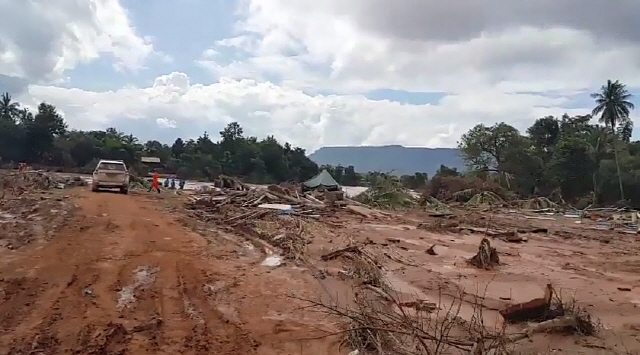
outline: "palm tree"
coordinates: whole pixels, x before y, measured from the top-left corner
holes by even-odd
[[[598,192],[598,183],[597,179],[600,163],[608,152],[607,145],[607,141],[610,136],[607,133],[607,127],[595,125],[591,127],[587,141],[591,158],[595,164],[595,168],[592,175],[593,191],[593,204],[597,204]]]
[[[18,115],[19,111],[19,104],[16,102],[12,102],[12,96],[6,92],[0,96],[0,119],[12,120]]]
[[[599,92],[593,93],[590,95],[596,101],[596,106],[591,113],[594,117],[599,115],[599,121],[610,128],[613,135],[613,145],[621,198],[623,200],[625,199],[618,157],[618,150],[616,145],[617,141],[616,132],[616,128],[619,124],[623,124],[629,120],[630,111],[634,109],[634,105],[629,101],[632,96],[627,90],[625,85],[616,80],[615,82],[608,80],[606,85],[602,86]]]

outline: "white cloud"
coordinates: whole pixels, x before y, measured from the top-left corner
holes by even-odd
[[[492,0],[460,4],[429,0],[412,0],[399,2],[359,0],[348,1],[272,0],[247,0],[243,13],[246,18],[237,25],[238,37],[216,42],[213,49],[232,48],[251,55],[246,59],[224,63],[220,61],[203,61],[216,75],[243,78],[281,77],[288,85],[304,88],[318,88],[346,92],[360,92],[381,88],[389,88],[412,91],[475,92],[487,89],[498,89],[504,92],[560,90],[567,91],[591,89],[611,78],[622,80],[632,87],[640,87],[640,37],[633,22],[625,21],[629,11],[640,11],[640,3],[628,2],[601,14],[599,2],[570,0],[546,1],[522,7]],[[629,26],[613,25],[600,26],[586,20],[599,16],[617,18]]]
[[[175,128],[177,127],[177,123],[175,120],[171,120],[166,118],[157,118],[156,121],[157,125],[162,128]]]
[[[17,99],[33,105],[40,101],[52,102],[59,107],[72,127],[83,129],[98,129],[115,125],[126,132],[130,131],[146,139],[156,138],[169,142],[180,135],[184,138],[195,138],[206,130],[214,136],[229,122],[238,121],[249,135],[261,137],[272,134],[279,139],[313,151],[323,145],[364,145],[397,144],[438,147],[453,147],[461,134],[477,123],[503,121],[510,122],[521,128],[528,127],[532,119],[549,114],[561,114],[567,110],[557,108],[567,100],[528,94],[506,94],[495,90],[478,93],[464,93],[446,96],[436,105],[410,105],[387,101],[372,101],[360,95],[309,95],[295,89],[262,82],[224,78],[212,85],[191,84],[188,75],[176,72],[156,78],[154,86],[143,88],[128,88],[107,92],[94,92],[57,87],[31,85],[29,93]],[[148,118],[162,117],[151,121],[156,124],[149,124]]]
[[[67,69],[73,68],[80,63],[93,60],[104,54],[112,55],[115,69],[135,71],[143,67],[144,60],[153,52],[153,45],[149,40],[138,36],[130,22],[126,12],[117,0],[60,0],[53,3],[43,0],[19,1],[5,1],[0,1],[0,13],[6,14],[0,22],[0,74],[26,78],[33,82],[43,82],[59,79]]]
[[[211,71],[218,82],[204,86],[180,71],[157,77],[149,87],[134,86],[102,92],[33,84],[19,99],[32,106],[41,101],[52,102],[64,112],[72,128],[95,129],[114,126],[147,139],[172,140],[178,135],[193,139],[206,130],[214,137],[228,122],[239,121],[247,134],[263,137],[270,134],[310,150],[326,145],[365,145],[396,144],[437,147],[453,147],[461,135],[477,123],[506,122],[524,130],[539,116],[584,113],[590,108],[567,110],[560,107],[569,103],[569,96],[594,91],[608,79],[620,79],[632,89],[640,87],[640,35],[635,18],[628,15],[640,12],[640,1],[627,1],[603,10],[602,0],[540,0],[526,4],[489,0],[460,3],[429,0],[384,1],[380,0],[243,0],[235,35],[215,41],[196,62]],[[140,69],[150,55],[155,55],[168,64],[175,53],[153,52],[153,37],[139,37],[118,0],[61,0],[58,7],[45,8],[44,0],[0,2],[0,11],[20,14],[0,24],[0,86],[13,87],[24,84],[2,76],[18,76],[35,81],[63,80],[65,70],[106,53],[114,57],[118,69]],[[376,88],[446,93],[436,104],[417,105],[368,100],[363,94]],[[334,92],[330,95],[308,94]]]

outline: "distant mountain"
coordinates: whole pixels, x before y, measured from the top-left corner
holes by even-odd
[[[373,171],[388,172],[393,170],[396,175],[412,174],[416,172],[426,172],[431,176],[435,174],[441,164],[458,169],[460,171],[464,171],[464,164],[456,148],[435,148],[405,147],[398,145],[390,145],[388,146],[367,146],[323,147],[311,154],[309,158],[320,165],[327,164],[331,165],[354,166],[357,172],[366,172]]]

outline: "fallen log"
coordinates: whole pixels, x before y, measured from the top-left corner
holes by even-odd
[[[531,300],[527,302],[512,305],[504,309],[499,312],[505,320],[510,323],[515,323],[527,321],[541,321],[549,318],[550,314],[551,300],[554,293],[554,290],[551,284],[547,284],[544,297]]]

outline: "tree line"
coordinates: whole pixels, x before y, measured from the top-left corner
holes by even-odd
[[[640,206],[640,141],[631,141],[633,123],[629,116],[634,107],[626,86],[618,81],[608,81],[599,91],[590,95],[594,100],[594,109],[587,115],[554,117],[550,116],[538,119],[522,134],[515,128],[505,123],[500,123],[490,126],[479,124],[462,136],[459,142],[459,149],[468,167],[468,176],[476,176],[486,182],[493,181],[502,188],[520,197],[552,196],[557,199],[581,205],[624,204]],[[599,123],[592,123],[596,118]]]
[[[640,207],[640,141],[631,141],[633,123],[629,117],[634,107],[630,101],[631,95],[623,83],[609,81],[593,95],[594,109],[587,115],[538,118],[524,133],[505,123],[490,125],[478,124],[461,137],[458,147],[468,169],[463,173],[444,166],[431,178],[424,173],[396,177],[384,172],[356,172],[353,166],[318,166],[307,157],[304,149],[280,143],[272,136],[260,140],[255,137],[245,136],[242,127],[235,121],[219,132],[220,137],[216,142],[206,132],[196,139],[176,139],[172,146],[153,140],[142,143],[133,135],[123,133],[114,128],[92,131],[69,130],[65,121],[52,104],[41,103],[33,113],[13,100],[7,92],[0,97],[0,161],[3,165],[24,162],[34,165],[58,167],[67,171],[90,173],[99,159],[118,159],[124,161],[137,172],[144,174],[147,168],[139,162],[142,156],[160,157],[166,171],[188,179],[212,179],[221,174],[236,176],[253,183],[276,183],[286,181],[304,181],[326,168],[341,186],[375,186],[379,179],[394,179],[407,188],[425,191],[433,197],[467,188],[492,189],[506,197],[521,198],[545,196],[579,205],[597,205],[623,203]]]
[[[141,156],[158,157],[163,162],[161,171],[175,174],[182,178],[210,180],[221,174],[239,177],[250,183],[276,183],[286,181],[305,181],[324,169],[328,170],[341,185],[352,186],[367,186],[386,173],[358,173],[353,166],[319,166],[308,158],[304,149],[293,147],[288,143],[282,145],[272,136],[260,140],[255,137],[246,137],[241,126],[236,122],[230,123],[220,133],[220,138],[216,141],[206,132],[196,139],[184,140],[178,137],[171,146],[155,140],[140,142],[135,136],[121,132],[115,128],[90,131],[69,130],[66,122],[53,105],[42,102],[34,113],[14,100],[8,92],[0,96],[0,163],[4,166],[14,166],[19,162],[25,162],[33,166],[51,167],[68,172],[91,173],[100,159],[111,159],[122,160],[137,173],[146,174],[150,167],[141,163]],[[426,184],[427,174],[417,173],[415,175],[401,177],[408,188],[417,188]]]
[[[122,160],[138,174],[146,174],[149,168],[140,162],[143,156],[159,157],[163,163],[162,170],[168,173],[174,173],[183,178],[208,180],[223,174],[245,178],[247,182],[266,183],[288,181],[305,181],[319,172],[319,167],[307,157],[304,149],[293,147],[288,143],[281,144],[272,136],[260,140],[255,137],[244,136],[242,127],[236,122],[231,123],[220,132],[220,138],[216,142],[206,132],[196,139],[185,140],[178,138],[171,146],[155,140],[140,142],[135,136],[121,132],[114,128],[91,131],[69,130],[66,122],[54,105],[42,102],[34,113],[12,100],[10,93],[6,93],[0,97],[0,164],[14,166],[19,162],[25,162],[33,166],[54,167],[69,172],[91,173],[100,159],[111,159]]]

